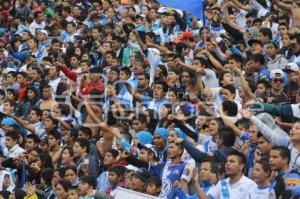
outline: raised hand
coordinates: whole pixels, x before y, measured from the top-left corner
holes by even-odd
[[[249,118],[253,115],[251,111],[244,109],[241,111],[243,117],[249,119],[251,119]]]
[[[193,182],[194,183],[198,183],[199,179],[199,172],[197,167],[195,167],[192,172],[193,180],[192,178]]]

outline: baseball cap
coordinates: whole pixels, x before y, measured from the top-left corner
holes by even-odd
[[[275,69],[273,70],[272,70],[270,74],[270,78],[272,79],[276,77],[283,79],[284,79],[285,76],[283,71],[280,69]]]
[[[154,133],[154,136],[157,135],[161,137],[165,142],[166,144],[167,142],[167,141],[169,134],[166,128],[157,128]]]
[[[144,182],[149,178],[151,177],[151,175],[149,171],[147,169],[143,168],[141,169],[140,169],[136,171],[133,172],[133,175],[137,176],[138,178]]]
[[[9,56],[6,57],[7,62],[9,60],[13,61],[14,59],[14,57],[9,55]]]
[[[157,13],[162,14],[169,13],[170,11],[174,11],[180,15],[182,18],[183,16],[183,11],[179,9],[176,9],[168,7],[160,7],[157,11]]]
[[[174,43],[178,43],[184,41],[184,39],[189,39],[193,38],[193,33],[191,32],[183,32],[182,35],[174,40]]]
[[[282,70],[285,72],[293,72],[291,71],[295,72],[299,72],[299,68],[297,64],[292,62],[293,63],[287,63],[289,64],[285,65],[285,69]]]
[[[4,74],[6,74],[12,71],[15,72],[16,72],[16,69],[12,68],[6,68],[1,72]]]
[[[144,18],[147,17],[143,14],[138,14],[137,13],[136,18]]]
[[[248,43],[249,46],[253,46],[251,45],[255,43],[262,45],[263,45],[262,41],[258,38],[253,38],[249,40]]]
[[[150,144],[146,144],[144,145],[140,143],[139,142],[137,147],[141,150],[142,149],[143,149],[147,150],[153,153],[156,159],[157,157],[158,159],[158,154],[156,150],[155,149],[154,145]]]
[[[136,136],[140,143],[145,144],[150,144],[152,142],[153,138],[152,134],[147,131],[140,131],[142,132],[138,132],[136,135]]]
[[[47,36],[48,36],[48,32],[46,30],[42,29],[37,31],[38,33],[42,33],[46,35]]]
[[[279,45],[277,41],[273,41],[267,44],[269,47],[270,45],[274,47],[275,49],[279,49]]]
[[[6,31],[6,29],[2,28],[0,28],[0,35]]]
[[[1,125],[7,126],[11,126],[17,123],[16,122],[13,118],[11,118],[7,117],[3,119],[1,123]]]
[[[127,169],[125,170],[130,171],[135,171],[139,170],[139,168],[134,166],[130,164],[124,167]]]

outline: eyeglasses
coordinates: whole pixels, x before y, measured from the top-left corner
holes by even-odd
[[[273,79],[272,81],[275,83],[283,83],[283,79]]]

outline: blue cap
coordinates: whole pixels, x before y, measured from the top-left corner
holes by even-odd
[[[22,36],[25,31],[29,31],[27,27],[26,26],[21,24],[22,25],[19,25],[15,34],[15,35],[19,35]]]
[[[0,28],[0,35],[6,31],[4,28]]]
[[[154,133],[154,135],[158,135],[164,139],[165,143],[167,143],[168,138],[169,134],[166,128],[157,128]]]
[[[151,144],[153,139],[153,136],[151,135],[152,134],[146,131],[142,131],[140,132],[139,132],[136,134],[137,138],[142,145]]]
[[[1,123],[1,125],[8,126],[10,126],[16,124],[15,120],[13,118],[7,117],[3,119]]]
[[[195,107],[191,104],[184,104],[180,106],[180,109],[185,116],[188,116],[193,115],[197,112],[196,111]]]
[[[183,139],[184,141],[186,138],[186,134],[179,128],[174,128],[175,133],[176,131],[177,136]]]

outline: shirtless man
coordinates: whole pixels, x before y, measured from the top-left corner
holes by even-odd
[[[43,110],[47,109],[50,110],[55,110],[52,108],[55,108],[57,104],[55,100],[53,100],[52,95],[52,89],[50,85],[45,85],[42,90],[42,93],[43,101],[40,105],[40,109]]]
[[[298,28],[300,28],[300,0],[289,0],[284,2],[288,2],[290,3],[285,3],[281,1],[283,0],[273,0],[272,3],[273,3],[279,7],[281,9],[287,12],[288,13],[290,13],[292,17],[293,27]]]

